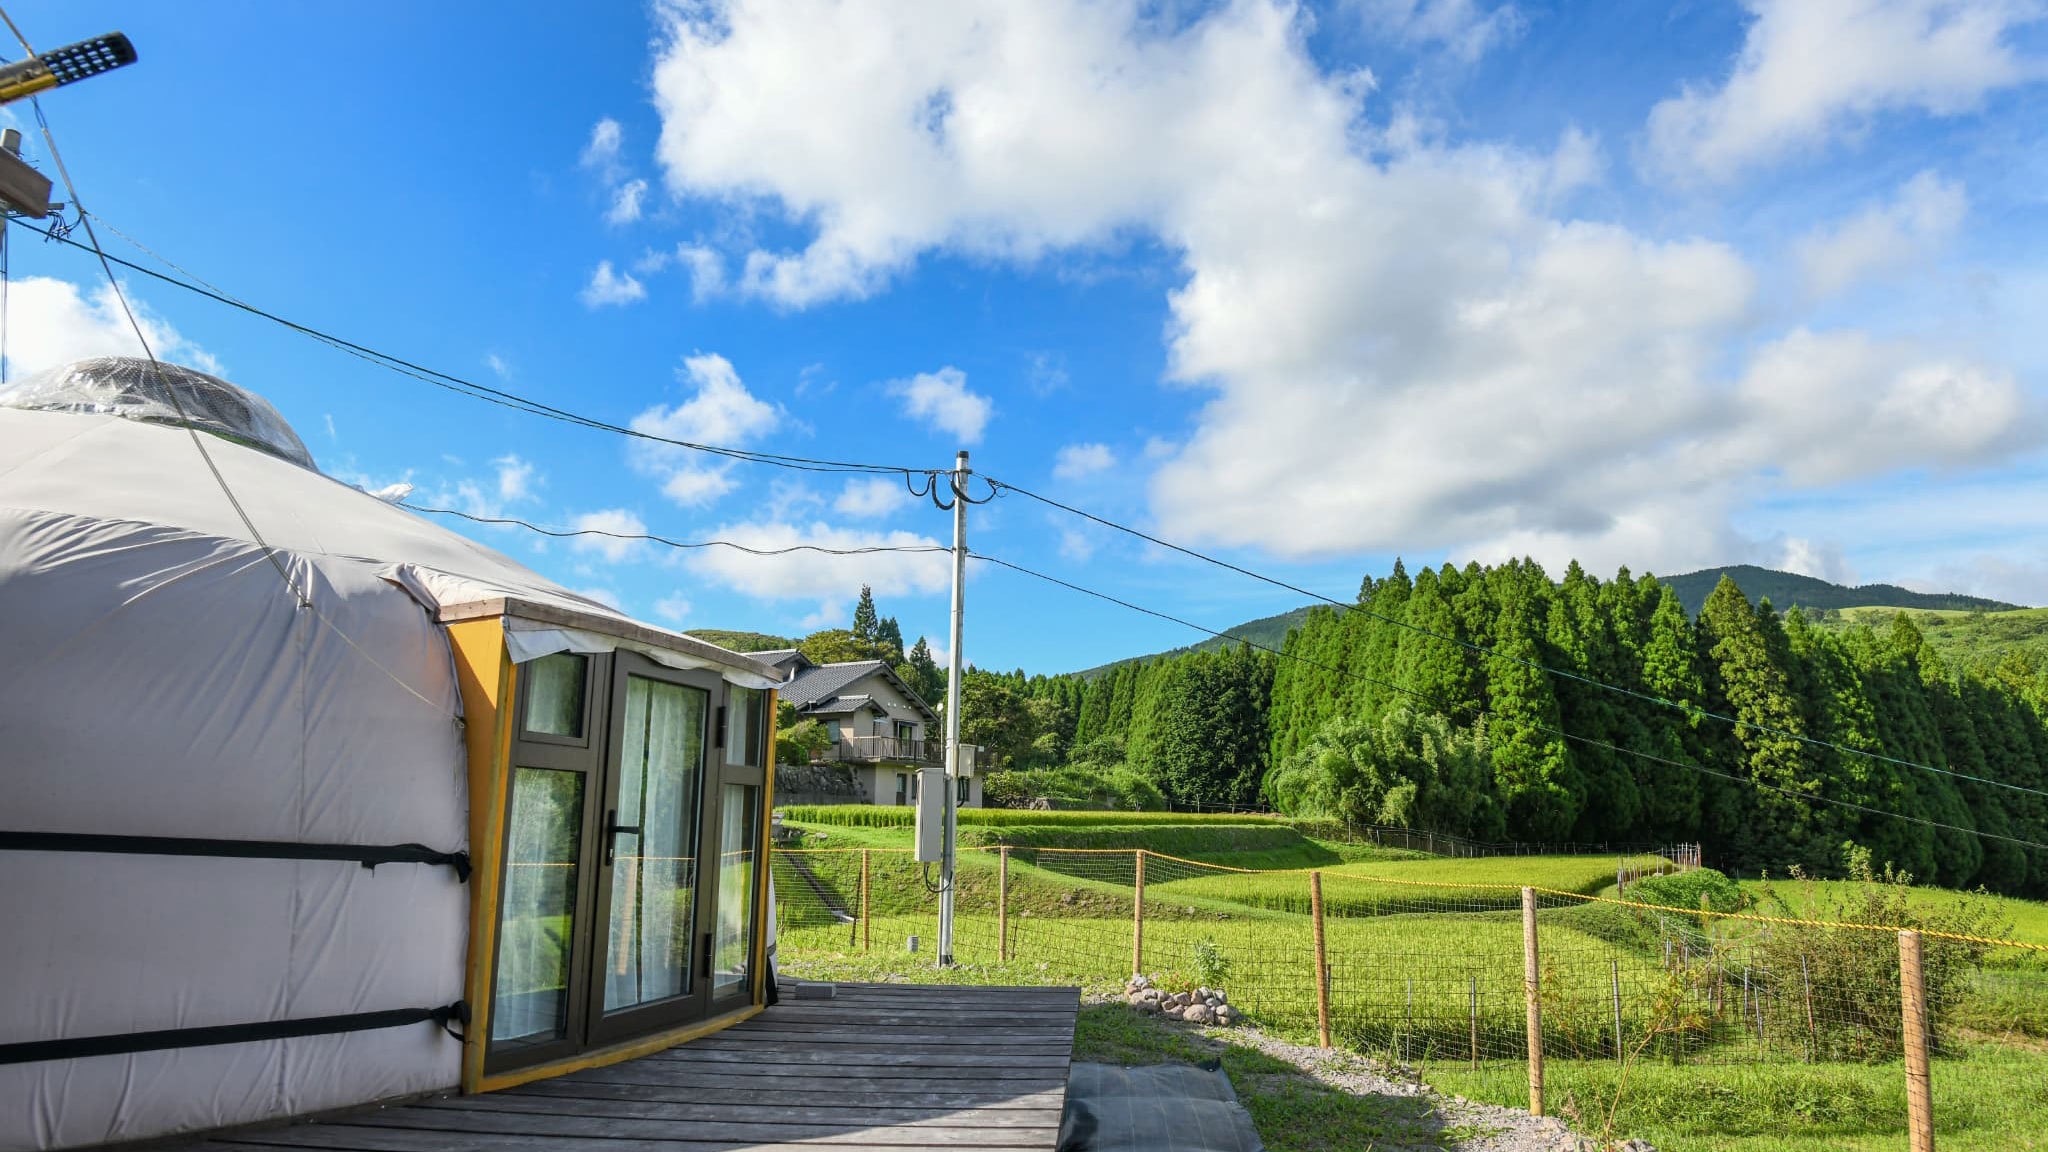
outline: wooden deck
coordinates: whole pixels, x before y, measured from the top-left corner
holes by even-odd
[[[841,984],[832,999],[786,999],[752,1019],[705,1038],[637,1060],[476,1096],[453,1096],[332,1116],[318,1122],[239,1129],[176,1145],[176,1152],[249,1152],[316,1149],[355,1152],[566,1152],[571,1146],[609,1152],[719,1152],[746,1149],[846,1148],[863,1150],[996,1149],[1053,1151],[1058,1141],[1078,1005],[1077,989]]]

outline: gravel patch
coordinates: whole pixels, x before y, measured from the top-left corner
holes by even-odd
[[[1410,1070],[1390,1066],[1356,1053],[1287,1043],[1244,1024],[1229,1028],[1189,1027],[1189,1036],[1220,1052],[1226,1043],[1248,1047],[1286,1063],[1325,1086],[1354,1095],[1411,1099],[1429,1108],[1431,1129],[1469,1132],[1465,1139],[1404,1147],[1388,1146],[1378,1152],[1404,1152],[1445,1149],[1455,1152],[1657,1152],[1646,1140],[1623,1140],[1607,1143],[1571,1131],[1564,1121],[1555,1117],[1534,1118],[1526,1110],[1482,1103],[1439,1092],[1416,1079]],[[1261,1089],[1261,1082],[1281,1076],[1241,1076],[1240,1091]]]
[[[1358,1054],[1287,1043],[1248,1026],[1222,1030],[1204,1030],[1205,1035],[1249,1047],[1290,1064],[1324,1085],[1352,1094],[1425,1099],[1444,1128],[1472,1130],[1477,1135],[1445,1146],[1460,1152],[1610,1152],[1656,1152],[1647,1141],[1629,1140],[1607,1145],[1571,1131],[1561,1118],[1532,1116],[1525,1110],[1478,1102],[1438,1092],[1405,1073]]]

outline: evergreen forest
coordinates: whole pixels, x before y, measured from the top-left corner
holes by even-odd
[[[1594,844],[1701,842],[1710,863],[1737,872],[1836,871],[1850,842],[1930,883],[2048,896],[2048,853],[2013,841],[2048,841],[2048,677],[2024,650],[1965,668],[1942,657],[1905,613],[1885,621],[1817,624],[1796,608],[1784,614],[1722,578],[1694,616],[1667,584],[1623,570],[1605,582],[1573,563],[1558,581],[1531,561],[1368,576],[1352,609],[1314,608],[1274,651],[1243,644],[1113,665],[1094,676],[969,672],[963,688],[963,736],[1008,772],[989,780],[991,799],[1135,807],[1272,807],[1296,815],[1405,826],[1482,839]]]

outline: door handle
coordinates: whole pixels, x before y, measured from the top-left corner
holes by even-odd
[[[617,822],[617,809],[607,810],[605,833],[604,865],[609,866],[615,861],[616,839],[618,835],[625,834],[639,835],[643,832],[640,825],[622,825]]]
[[[708,932],[702,934],[699,964],[700,978],[710,980],[712,973],[712,960],[713,934]]]

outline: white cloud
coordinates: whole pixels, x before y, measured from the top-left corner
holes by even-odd
[[[722,256],[715,250],[705,246],[684,244],[678,246],[674,257],[688,270],[691,281],[693,298],[700,302],[722,293],[727,288]]]
[[[738,486],[730,475],[731,466],[727,464],[677,464],[662,483],[661,492],[678,505],[689,508],[703,507],[715,502]]]
[[[1062,447],[1056,454],[1053,476],[1063,479],[1078,479],[1107,470],[1116,464],[1115,455],[1108,446],[1100,443],[1079,443]]]
[[[833,508],[841,514],[864,518],[873,518],[887,515],[908,503],[910,495],[901,479],[883,476],[849,480],[833,504]]]
[[[1064,355],[1043,351],[1030,353],[1028,360],[1028,374],[1029,386],[1035,395],[1043,397],[1066,388],[1070,382],[1070,376]]]
[[[402,481],[385,485],[368,491],[368,494],[382,501],[390,503],[396,503],[402,500],[413,492],[415,487],[412,483]]]
[[[531,498],[536,469],[531,462],[525,461],[516,455],[508,455],[492,461],[497,468],[497,487],[500,500],[509,503]]]
[[[2037,552],[2033,557],[2017,559],[1987,554],[1977,554],[1963,561],[1942,564],[1936,567],[1934,579],[1927,582],[1931,591],[1953,591],[1996,599],[2025,606],[2041,606],[2048,603],[2048,552]]]
[[[620,184],[613,189],[612,201],[605,215],[606,222],[613,225],[620,225],[641,219],[642,204],[649,185],[644,178],[635,178]]]
[[[925,421],[938,431],[949,433],[968,444],[978,443],[993,412],[993,405],[989,398],[966,389],[966,374],[948,365],[935,372],[920,374],[908,380],[891,382],[887,387],[890,394],[904,400],[908,415]]]
[[[1835,295],[1867,277],[1899,271],[1928,259],[1957,232],[1967,211],[1967,198],[1961,183],[1945,181],[1931,171],[1922,171],[1905,184],[1891,203],[1874,205],[1835,226],[1814,231],[1799,242],[1796,251],[1809,294],[1818,297]]]
[[[950,558],[938,541],[906,531],[874,531],[833,527],[821,521],[805,524],[773,521],[725,524],[709,535],[763,550],[805,545],[839,549],[876,548],[935,548],[933,552],[871,552],[848,556],[799,551],[777,556],[758,556],[727,548],[708,548],[691,554],[683,563],[702,577],[755,598],[813,600],[825,605],[843,604],[850,591],[866,583],[880,597],[941,592],[950,587]]]
[[[603,117],[593,127],[590,138],[581,156],[580,163],[584,166],[598,170],[608,181],[616,177],[623,140],[623,129],[618,121],[609,117]]]
[[[1728,180],[1743,170],[1859,131],[1881,113],[1911,109],[1942,117],[1973,111],[1987,93],[2044,77],[2043,61],[2017,52],[2008,34],[2043,18],[2045,9],[2033,0],[1743,0],[1754,17],[1731,75],[1717,89],[1688,88],[1654,107],[1648,121],[1648,160],[1653,168],[1676,179]]]
[[[1846,559],[1839,545],[1833,542],[1819,542],[1800,537],[1787,537],[1782,542],[1782,552],[1770,567],[1854,587],[1858,582],[1855,570]]]
[[[339,440],[337,426],[331,413],[327,413],[323,415],[323,421],[326,432],[330,440]]]
[[[1130,4],[734,0],[664,9],[668,37],[654,71],[663,124],[658,156],[676,193],[773,213],[801,227],[796,248],[738,252],[734,289],[791,307],[878,291],[920,258],[936,251],[1012,262],[1152,235],[1178,256],[1183,279],[1168,295],[1169,379],[1202,399],[1151,485],[1152,511],[1162,533],[1306,558],[1396,547],[1664,569],[1753,555],[1767,544],[1735,531],[1730,516],[1763,491],[1789,485],[1827,485],[1909,469],[1966,469],[2038,437],[2015,381],[1950,349],[1833,330],[1764,329],[1755,270],[1730,246],[1708,238],[1659,239],[1599,221],[1558,218],[1563,192],[1598,176],[1598,153],[1589,136],[1565,132],[1550,152],[1453,143],[1398,117],[1376,125],[1364,115],[1368,88],[1355,77],[1324,73],[1307,50],[1307,16],[1279,0],[1232,0],[1179,21],[1155,21]],[[936,414],[940,395],[973,397],[972,418],[955,422],[979,435],[987,400],[965,391],[965,377],[937,372],[924,380]]]
[[[616,272],[610,260],[601,260],[590,281],[579,296],[586,307],[594,309],[601,307],[627,304],[644,299],[646,294],[643,285],[629,273]]]
[[[510,362],[496,353],[488,353],[485,358],[485,363],[495,375],[504,380],[512,379],[513,371]]]
[[[1412,45],[1437,45],[1458,59],[1469,62],[1477,59],[1489,49],[1515,37],[1523,28],[1523,17],[1512,4],[1501,4],[1488,9],[1475,0],[1352,0],[1363,17],[1367,30]]]
[[[9,300],[8,379],[93,356],[145,356],[145,351],[112,288],[102,283],[87,296],[77,284],[53,278],[32,276],[12,281]],[[214,356],[185,338],[166,321],[156,316],[131,291],[127,298],[155,356],[219,376],[225,370]]]
[[[681,625],[688,617],[691,610],[691,602],[680,593],[674,593],[656,601],[654,607],[655,614],[663,620],[673,625]]]
[[[1068,527],[1063,527],[1059,529],[1060,536],[1059,553],[1062,557],[1082,564],[1090,559],[1095,552],[1096,542],[1084,532]]]
[[[616,538],[620,536],[638,536],[647,534],[646,524],[635,514],[626,509],[606,509],[578,515],[571,524],[576,531],[609,533],[614,535],[580,536],[573,538],[572,551],[579,553],[600,555],[607,561],[615,564],[638,558],[644,549],[645,541]]]
[[[782,417],[779,408],[757,398],[747,389],[730,362],[718,354],[702,353],[688,357],[676,375],[696,388],[690,399],[673,407],[658,404],[641,412],[630,421],[633,430],[669,439],[737,448],[775,429]],[[710,463],[702,453],[672,445],[642,441],[635,444],[632,456],[636,468],[662,479],[663,494],[684,507],[700,507],[715,501],[734,488],[730,461]]]

